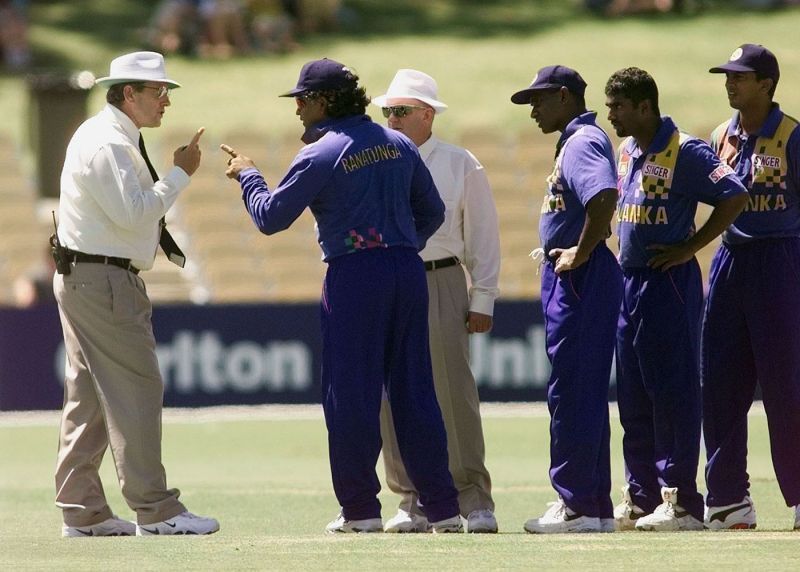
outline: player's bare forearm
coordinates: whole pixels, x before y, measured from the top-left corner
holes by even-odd
[[[555,271],[557,273],[577,268],[586,262],[597,244],[607,238],[609,226],[616,206],[617,196],[617,189],[605,189],[596,195],[587,203],[585,223],[577,245],[566,249],[553,249],[549,252],[549,256],[556,260]]]
[[[648,250],[659,251],[648,262],[649,267],[663,271],[691,260],[695,254],[722,233],[738,216],[744,208],[748,199],[745,193],[732,196],[719,203],[714,209],[706,222],[695,234],[684,241],[673,245],[655,244],[648,245]]]

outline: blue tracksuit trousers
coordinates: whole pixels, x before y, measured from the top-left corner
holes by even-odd
[[[382,395],[385,387],[391,407],[400,453],[410,478],[419,492],[419,501],[428,519],[433,522],[459,515],[457,492],[449,472],[445,429],[434,389],[428,341],[428,296],[424,265],[414,249],[396,247],[372,249],[331,259],[325,279],[321,305],[323,350],[322,379],[323,405],[328,432],[333,487],[345,519],[354,520],[380,517],[381,506],[376,496],[381,488],[375,469],[381,446],[379,418]]]
[[[700,373],[700,330],[703,302],[702,277],[698,262],[694,259],[664,272],[647,268],[624,270],[624,291],[617,332],[617,388],[620,419],[624,430],[623,451],[627,480],[633,502],[646,512],[652,512],[662,501],[660,487],[678,487],[678,504],[702,522],[704,508],[702,495],[697,491],[696,479],[699,460],[701,416]]]
[[[611,480],[610,469],[610,435],[608,405],[608,388],[614,348],[615,332],[622,291],[621,271],[615,257],[605,245],[601,244],[595,249],[587,262],[577,269],[556,275],[551,262],[545,262],[542,271],[542,300],[545,319],[547,354],[553,369],[548,384],[548,405],[550,413],[551,460],[550,475],[552,485],[570,509],[587,517],[613,518],[613,507],[610,497]]]
[[[710,287],[703,325],[702,354],[703,430],[707,454],[706,479],[708,494],[706,501],[709,506],[722,506],[739,502],[749,493],[749,477],[747,471],[747,413],[753,401],[757,382],[760,386],[768,423],[772,459],[777,480],[787,506],[800,504],[800,366],[800,238],[772,238],[735,246],[721,245],[713,260],[710,275]]]

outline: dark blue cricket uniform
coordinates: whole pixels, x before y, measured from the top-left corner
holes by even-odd
[[[692,235],[698,202],[714,205],[732,196],[746,192],[733,173],[704,141],[680,133],[670,117],[664,117],[647,150],[639,149],[635,139],[629,137],[620,145],[618,190],[620,194],[617,216],[624,289],[617,334],[617,390],[621,424],[624,428],[623,449],[627,479],[634,504],[649,514],[662,502],[661,487],[678,487],[678,504],[699,521],[703,520],[704,503],[696,485],[701,430],[700,359],[700,325],[703,300],[702,277],[696,258],[664,271],[648,268],[648,260],[659,251],[647,249],[652,244],[670,245],[682,242]]]
[[[379,413],[384,386],[389,397],[400,451],[428,519],[433,522],[458,515],[457,493],[449,473],[444,425],[434,391],[428,342],[427,285],[423,264],[417,253],[444,220],[444,205],[415,145],[407,137],[372,122],[368,116],[362,115],[320,122],[305,133],[304,142],[313,141],[300,151],[277,189],[269,191],[259,171],[250,168],[240,174],[244,204],[258,228],[267,235],[287,228],[308,206],[317,221],[319,243],[328,266],[321,302],[323,348],[322,381],[323,404],[328,432],[333,486],[346,520],[380,518],[379,482],[374,468],[381,448]]]
[[[579,515],[612,519],[608,399],[608,390],[614,343],[614,335],[621,295],[621,273],[616,259],[604,243],[597,245],[587,262],[574,270],[555,274],[553,261],[546,254],[553,248],[568,248],[577,244],[586,219],[586,205],[596,194],[617,187],[613,150],[607,134],[595,124],[596,113],[588,112],[573,119],[566,127],[558,143],[558,152],[553,173],[549,177],[540,220],[540,238],[545,252],[541,292],[545,319],[547,354],[553,369],[548,384],[548,405],[551,416],[551,483],[568,507]]]
[[[706,476],[709,506],[722,506],[739,502],[749,494],[749,477],[747,473],[747,413],[752,403],[756,384],[760,385],[769,428],[771,451],[775,473],[787,506],[800,505],[800,456],[797,449],[800,442],[800,129],[797,121],[784,114],[776,103],[758,133],[748,134],[741,129],[738,112],[712,133],[712,145],[722,159],[733,169],[750,194],[749,204],[725,233],[711,266],[709,294],[704,318],[702,344],[703,430],[707,455]]]

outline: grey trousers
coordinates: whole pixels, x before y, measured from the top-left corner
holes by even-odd
[[[491,479],[485,464],[485,449],[476,383],[469,365],[469,339],[465,324],[469,307],[466,279],[461,265],[426,272],[429,295],[429,331],[435,390],[446,428],[450,471],[459,494],[459,505],[463,517],[477,509],[495,510],[491,493]],[[423,514],[417,505],[417,493],[406,472],[400,455],[388,401],[383,400],[381,414],[381,431],[386,478],[388,487],[402,498],[398,508],[419,515]]]
[[[70,526],[87,526],[101,522],[112,515],[104,494],[98,471],[106,449],[110,447],[123,496],[130,508],[136,512],[139,524],[150,524],[171,518],[184,511],[177,489],[167,489],[165,471],[161,462],[161,419],[163,396],[163,383],[158,366],[151,323],[152,308],[142,279],[127,270],[115,266],[92,263],[72,264],[72,273],[67,276],[55,274],[54,290],[58,303],[67,357],[64,386],[64,402],[60,430],[60,440],[55,478],[57,506],[63,510],[64,523]]]

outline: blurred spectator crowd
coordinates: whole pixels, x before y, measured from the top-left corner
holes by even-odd
[[[31,60],[31,53],[28,41],[27,0],[0,0],[0,52],[5,69],[12,71],[19,71],[29,67]]]
[[[165,54],[176,53],[221,59],[257,52],[288,53],[299,47],[296,38],[300,35],[337,28],[341,7],[341,0],[162,0],[155,11],[147,35],[147,42],[152,48]]]
[[[703,7],[708,3],[704,0],[585,0],[586,7],[593,12],[612,17],[626,15],[659,12],[663,13],[670,12],[691,12]],[[739,7],[749,9],[768,9],[800,4],[800,0],[739,0],[730,3]]]

